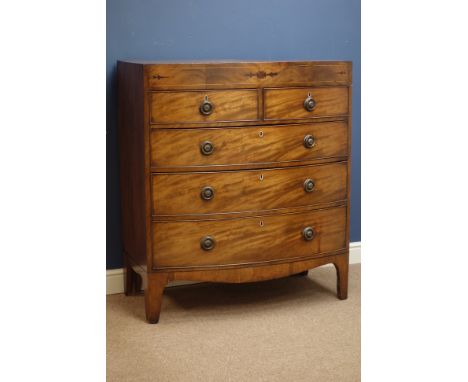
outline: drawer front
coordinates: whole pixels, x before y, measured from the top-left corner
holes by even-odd
[[[282,86],[309,86],[313,84],[336,85],[346,85],[351,83],[351,63],[347,62],[258,62],[256,63],[217,63],[213,64],[193,63],[189,65],[165,64],[146,66],[148,87],[154,89],[162,88],[166,89],[183,88],[193,88],[200,89],[208,86],[213,87],[225,87],[229,86],[242,88]]]
[[[175,129],[153,129],[151,133],[151,163],[153,167],[168,167],[224,165],[235,164],[276,163],[296,161],[300,161],[343,156],[347,156],[347,124],[343,122],[329,122],[303,125],[295,125],[239,128]]]
[[[270,120],[299,119],[304,119],[320,117],[341,116],[348,115],[348,89],[345,87],[332,87],[328,88],[300,88],[278,89],[264,89],[264,120]],[[307,99],[307,105],[304,104]],[[306,107],[309,107],[309,111]]]
[[[225,90],[221,91],[192,91],[170,92],[156,92],[150,93],[150,120],[152,124],[189,123],[204,123],[230,121],[253,121],[258,120],[258,94],[256,90]]]
[[[261,217],[214,221],[203,221],[163,222],[153,223],[152,229],[153,239],[153,267],[172,267],[195,266],[224,265],[250,263],[284,259],[308,257],[345,248],[346,208],[334,208],[332,209],[296,214],[275,215]],[[306,241],[305,236],[311,239]]]
[[[271,210],[281,208],[304,206],[319,203],[346,200],[347,168],[346,161],[332,164],[289,168],[239,171],[156,174],[152,175],[152,203],[153,215],[203,214]]]

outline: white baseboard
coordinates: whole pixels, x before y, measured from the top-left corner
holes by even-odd
[[[106,295],[113,294],[124,293],[124,272],[123,268],[119,268],[121,269],[116,269],[106,270]]]
[[[123,269],[122,268],[118,269],[106,270],[106,290],[107,294],[116,294],[124,292],[124,276]],[[361,242],[351,242],[350,245],[349,260],[350,264],[361,263]],[[168,284],[168,287],[175,286],[191,284],[197,283],[190,281],[173,281]]]
[[[351,242],[350,245],[349,258],[349,262],[350,264],[354,264],[361,263],[361,242]]]

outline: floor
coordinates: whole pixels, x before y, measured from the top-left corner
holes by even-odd
[[[310,270],[308,276],[287,278],[264,282],[244,284],[213,284],[207,283],[174,287],[165,290],[160,321],[155,325],[147,324],[144,319],[144,296],[111,295],[107,297],[107,381],[316,381],[320,382],[337,381],[360,381],[360,264],[350,265],[349,296],[347,300],[341,301],[336,298],[336,276],[334,267],[327,266]]]

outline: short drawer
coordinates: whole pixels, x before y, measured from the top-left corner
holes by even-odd
[[[323,165],[295,167],[280,169],[272,169],[237,171],[173,173],[152,174],[152,210],[154,215],[205,214],[252,211],[272,210],[282,208],[306,206],[318,203],[346,200],[347,168],[346,161]]]
[[[221,91],[177,91],[155,92],[150,93],[150,120],[152,124],[191,123],[204,123],[230,121],[254,121],[258,119],[258,94],[256,90],[223,90]]]
[[[261,127],[229,128],[181,129],[153,129],[151,133],[151,166],[156,167],[173,167],[242,164],[259,164],[293,162],[335,157],[342,157],[347,155],[348,136],[347,131],[348,127],[346,122],[328,122],[324,123],[312,123],[303,125],[267,126]]]
[[[170,267],[201,266],[255,263],[285,259],[311,257],[333,251],[344,249],[346,240],[346,208],[334,208],[327,210],[321,210],[312,212],[226,220],[218,221],[186,221],[153,223],[152,229],[153,241],[153,268]]]
[[[264,120],[285,120],[304,119],[320,117],[343,116],[348,115],[348,88],[344,87],[325,87],[321,88],[298,88],[276,89],[264,89]]]

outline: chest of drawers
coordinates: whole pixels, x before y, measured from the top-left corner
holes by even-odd
[[[347,298],[349,250],[349,202],[351,127],[351,62],[260,62],[184,63],[132,62],[118,61],[118,113],[123,244],[126,274],[126,294],[134,294],[145,288],[146,319],[151,323],[158,323],[164,287],[172,279],[237,283],[264,280],[306,273],[309,269],[329,263],[335,264],[337,272],[337,292],[340,299]]]

